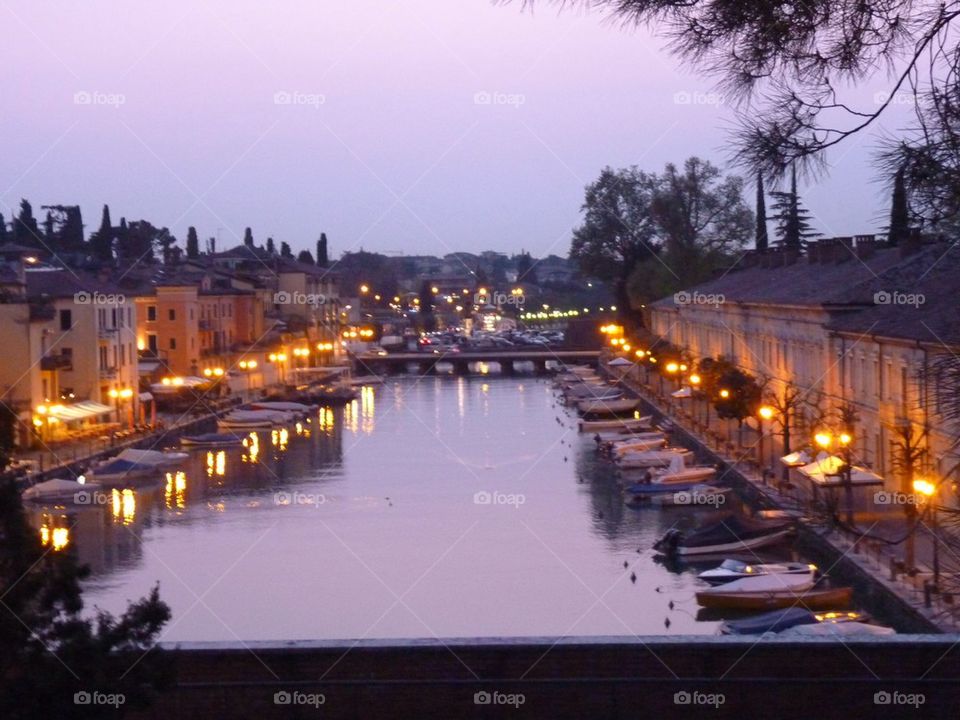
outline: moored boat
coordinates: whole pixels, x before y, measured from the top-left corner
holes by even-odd
[[[651,426],[652,416],[646,416],[639,418],[631,418],[600,420],[579,420],[579,431],[584,432],[602,430],[621,429],[634,430],[649,429]]]
[[[726,502],[726,496],[733,490],[729,488],[721,488],[705,484],[696,484],[688,489],[680,490],[674,489],[670,492],[654,495],[650,500],[655,504],[662,506],[685,506],[700,507],[707,506],[718,507]]]
[[[584,415],[615,415],[632,412],[640,406],[640,401],[632,399],[614,399],[610,400],[602,399],[592,399],[579,402],[577,406],[580,413]]]
[[[85,474],[85,484],[92,483],[110,487],[118,487],[142,484],[146,482],[150,482],[159,477],[159,467],[155,465],[148,465],[118,458],[113,458],[96,466]]]
[[[654,549],[667,554],[675,554],[684,556],[723,553],[734,553],[775,544],[788,538],[794,531],[793,523],[788,521],[758,521],[735,515],[728,516],[691,532],[682,532],[674,528],[670,530],[654,544]]]
[[[62,479],[51,479],[31,486],[24,490],[21,495],[24,501],[43,502],[68,502],[80,504],[90,504],[89,500],[85,502],[81,493],[94,493],[102,487],[95,483],[82,483],[76,480]]]
[[[738,620],[729,620],[723,623],[720,628],[721,634],[749,635],[755,635],[767,633],[777,633],[796,626],[823,623],[837,624],[847,622],[864,622],[867,618],[863,614],[853,611],[831,612],[816,613],[802,607],[788,607],[783,609],[762,613]]]
[[[744,610],[765,610],[798,606],[813,610],[847,607],[852,599],[852,588],[847,587],[834,588],[830,587],[820,588],[816,587],[801,591],[795,591],[790,589],[762,591],[719,592],[725,585],[695,593],[697,602],[704,607],[710,608]]]
[[[816,580],[816,574],[814,570],[808,568],[805,573],[773,573],[744,577],[712,587],[708,590],[702,591],[718,594],[757,593],[776,592],[786,590],[797,592],[805,591],[813,587]]]
[[[215,447],[241,444],[245,436],[233,433],[208,433],[192,436],[185,436],[180,438],[180,444],[186,446],[209,447]]]
[[[190,456],[186,453],[173,451],[159,451],[144,449],[127,448],[117,455],[115,459],[124,460],[143,465],[162,467],[176,464],[185,460]]]
[[[714,585],[724,584],[741,578],[769,574],[804,574],[817,568],[813,564],[801,562],[766,563],[749,563],[734,559],[725,559],[718,567],[699,573],[698,578]]]

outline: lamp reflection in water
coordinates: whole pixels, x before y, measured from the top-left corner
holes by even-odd
[[[206,466],[207,476],[211,478],[215,476],[220,477],[225,476],[226,453],[223,449],[216,452],[208,451],[206,459]]]
[[[112,491],[112,514],[115,522],[119,522],[124,525],[128,525],[132,524],[135,518],[136,510],[136,499],[134,491],[128,488],[121,490],[114,488]]]
[[[332,408],[328,407],[324,407],[319,410],[318,419],[319,428],[327,434],[329,435],[333,430],[335,422],[335,417]]]
[[[250,432],[247,438],[243,439],[243,445],[246,449],[246,451],[241,457],[242,462],[246,462],[253,463],[257,462],[259,455],[259,438],[256,432]]]
[[[360,406],[361,430],[366,434],[372,434],[374,427],[375,401],[375,389],[371,386],[363,386],[361,389]]]
[[[57,551],[61,550],[70,544],[70,528],[63,524],[67,522],[67,518],[64,516],[57,518],[45,513],[42,517],[42,524],[40,528],[40,534],[41,544],[45,547],[51,547],[52,550]]]
[[[348,429],[355,434],[359,431],[359,418],[357,410],[358,402],[354,400],[344,405],[343,416],[343,426]]]
[[[186,476],[183,470],[179,470],[174,473],[166,472],[165,501],[168,508],[184,509],[186,496]],[[209,456],[213,453],[208,453],[208,462]]]
[[[276,429],[271,431],[271,444],[275,447],[282,451],[286,450],[289,437],[288,429],[284,428]]]

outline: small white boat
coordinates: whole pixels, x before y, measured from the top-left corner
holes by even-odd
[[[661,474],[654,476],[654,482],[666,484],[676,483],[680,484],[701,483],[709,481],[715,478],[717,472],[715,467],[711,466],[695,466],[693,467],[684,467],[683,469],[674,471],[669,469]]]
[[[249,404],[253,410],[263,410],[304,415],[308,414],[313,408],[312,406],[296,402],[278,401],[258,401]]]
[[[685,461],[693,458],[693,453],[688,449],[665,448],[663,449],[653,449],[644,451],[624,453],[616,459],[617,465],[624,470],[640,470],[652,468],[666,468],[673,462],[675,457],[679,456]]]
[[[80,504],[90,504],[88,500],[86,503],[80,493],[93,493],[102,488],[99,484],[91,483],[82,483],[75,480],[61,479],[53,479],[33,485],[22,492],[21,496],[25,501],[42,502],[68,502]]]
[[[115,457],[107,460],[95,466],[85,474],[85,480],[110,487],[134,485],[146,480],[153,480],[159,476],[159,466],[141,463]]]
[[[640,401],[635,399],[615,399],[611,400],[597,399],[591,400],[583,400],[577,404],[579,412],[585,415],[615,415],[634,411],[641,405]]]
[[[176,464],[189,458],[189,454],[184,452],[145,450],[129,448],[124,450],[116,456],[116,459],[124,460],[138,464],[159,467]]]
[[[802,592],[811,589],[816,581],[815,570],[809,568],[803,573],[775,573],[745,577],[713,587],[708,592],[714,595],[725,594],[778,592],[783,591]]]
[[[725,559],[718,567],[699,573],[698,578],[714,585],[722,584],[743,578],[769,574],[804,574],[817,569],[815,565],[801,562],[763,563],[753,564],[734,559]]]
[[[385,384],[385,378],[375,375],[366,375],[362,376],[351,377],[347,382],[352,386],[358,386],[382,384]]]
[[[643,451],[649,449],[652,443],[657,447],[656,443],[660,442],[665,443],[667,439],[666,434],[659,432],[646,432],[636,434],[627,439],[616,441],[610,444],[610,452],[612,456],[616,457]]]
[[[194,436],[184,436],[180,438],[181,445],[195,447],[218,447],[241,444],[246,436],[232,433],[207,433]]]
[[[830,637],[841,638],[861,636],[888,636],[897,634],[893,628],[856,621],[836,622],[822,621],[818,623],[793,626],[778,633],[776,637]]]
[[[594,420],[595,421],[579,420],[579,428],[581,432],[587,432],[601,430],[622,429],[639,431],[642,430],[649,430],[651,426],[652,416],[643,416],[645,417],[630,419],[626,418],[620,419]]]
[[[289,422],[293,419],[292,413],[268,410],[242,410],[232,412],[218,420],[218,427],[222,429],[248,429],[269,428]]]

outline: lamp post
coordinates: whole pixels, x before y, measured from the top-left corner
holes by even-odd
[[[763,404],[757,411],[760,433],[758,448],[759,459],[758,464],[761,468],[764,482],[766,482],[766,468],[764,467],[764,454],[763,449],[765,433],[765,421],[769,422],[774,416],[774,408]],[[771,466],[773,462],[773,443],[771,439]]]
[[[850,446],[854,438],[847,432],[841,432],[835,438],[830,432],[818,432],[814,438],[816,444],[828,452],[835,442],[841,447],[843,452],[843,467],[841,477],[845,493],[846,507],[846,522],[852,526],[854,522],[853,509],[852,475],[851,452]]]
[[[933,586],[934,590],[938,590],[940,573],[939,562],[939,547],[938,528],[937,497],[939,486],[929,481],[921,479],[915,479],[912,484],[914,491],[924,497],[926,503],[929,503],[931,514],[931,530],[933,537],[933,567],[934,579]]]
[[[700,400],[699,393],[699,387],[702,381],[701,377],[698,374],[694,373],[687,378],[691,388],[691,399],[694,404],[694,411],[695,421],[699,423],[699,404]]]

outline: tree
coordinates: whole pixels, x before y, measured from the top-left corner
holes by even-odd
[[[245,246],[252,248],[254,247],[254,237],[253,239],[252,231],[250,227],[246,227],[244,234],[243,242]]]
[[[21,199],[20,210],[17,216],[13,221],[13,241],[26,246],[39,247],[43,245],[40,232],[37,221],[34,217],[31,204],[25,199]]]
[[[810,213],[803,207],[798,194],[796,184],[796,169],[791,168],[791,183],[789,191],[777,191],[770,194],[775,198],[774,207],[774,218],[777,224],[776,231],[778,245],[797,250],[803,249],[803,242],[820,234],[812,229],[810,221]]]
[[[761,403],[762,389],[753,376],[737,368],[732,368],[727,370],[719,377],[717,393],[715,397],[714,404],[718,417],[725,419],[735,419],[738,423],[738,434],[742,442],[742,429],[744,420],[755,415]]]
[[[188,233],[186,241],[186,254],[188,258],[195,259],[199,257],[199,242],[197,232],[195,227],[191,226],[188,229]]]
[[[266,248],[267,252],[271,255],[276,255],[276,249],[273,237],[267,237]]]
[[[125,696],[124,709],[142,708],[172,680],[171,667],[164,653],[152,649],[160,630],[170,619],[170,608],[160,600],[157,586],[147,596],[129,605],[119,619],[99,609],[92,617],[84,617],[80,583],[89,571],[78,566],[71,545],[58,549],[43,546],[40,534],[31,524],[21,504],[20,493],[13,481],[0,482],[0,590],[5,610],[0,617],[0,716],[16,720],[39,717],[96,717],[102,715],[103,707],[75,704],[75,692],[121,693]]]
[[[308,264],[313,265],[314,261],[313,257],[308,250],[303,250],[298,253],[297,259],[299,262]]]
[[[143,220],[134,221],[127,225],[125,218],[121,218],[121,222],[117,233],[117,243],[116,248],[118,257],[125,262],[136,263],[142,262],[151,263],[155,261],[154,249],[158,247],[162,248],[172,240],[166,228],[159,229],[153,226],[149,221]]]
[[[765,197],[762,172],[757,171],[757,178],[756,210],[755,214],[756,218],[755,249],[760,252],[765,252],[768,248],[768,243],[767,218],[765,204]]]
[[[284,241],[281,241],[280,252],[281,257],[291,259],[293,258],[292,252],[290,247],[288,243]]]
[[[906,188],[904,178],[904,169],[900,168],[895,175],[891,203],[891,210],[888,231],[888,243],[892,246],[896,246],[907,240],[910,234],[910,220]]]
[[[535,264],[529,252],[522,251],[516,258],[517,276],[517,281],[537,285],[537,278],[535,270]]]
[[[632,272],[643,259],[659,251],[654,222],[650,210],[654,186],[653,179],[635,167],[617,170],[606,166],[601,172],[600,177],[586,188],[584,202],[581,208],[584,215],[583,223],[573,231],[569,258],[576,261],[584,274],[600,279],[612,285],[621,317],[625,323],[633,324],[635,320],[630,314],[630,299],[628,293],[628,281]]]
[[[176,248],[176,239],[165,227],[155,231],[154,242],[160,249],[163,264],[172,264],[178,257],[178,248]]]
[[[418,294],[419,300],[419,310],[422,328],[425,332],[429,332],[435,329],[434,302],[434,297],[431,284],[429,280],[423,280]]]
[[[316,261],[317,265],[326,268],[329,264],[328,245],[328,241],[325,233],[322,233],[317,243],[317,250]]]
[[[101,223],[99,229],[91,236],[90,241],[91,248],[95,257],[101,261],[108,262],[113,260],[113,252],[114,230],[112,226],[109,207],[105,204],[103,207]]]

